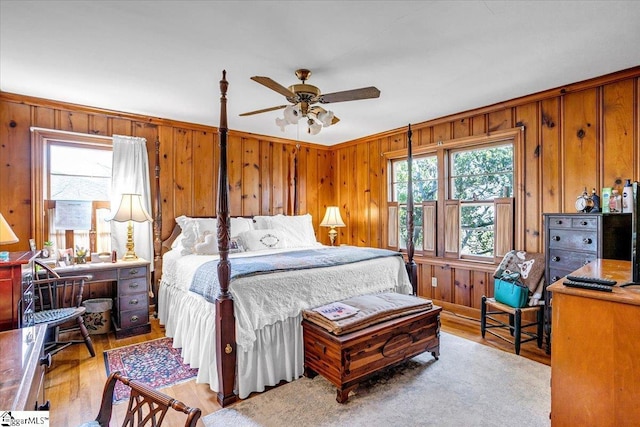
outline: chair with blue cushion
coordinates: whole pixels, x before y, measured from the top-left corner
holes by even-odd
[[[82,305],[82,296],[85,282],[89,276],[75,276],[61,277],[55,271],[39,260],[34,260],[35,271],[33,277],[34,307],[33,320],[34,324],[47,324],[47,330],[45,338],[44,352],[52,355],[75,343],[84,343],[92,357],[96,356],[92,341],[84,322],[83,316],[86,310]],[[79,330],[83,340],[65,339],[61,338],[62,333]]]
[[[521,344],[531,341],[537,341],[538,348],[542,348],[544,333],[544,283],[545,259],[544,254],[512,250],[506,254],[493,275],[494,279],[517,273],[522,283],[528,290],[528,296],[526,306],[522,307],[515,307],[503,302],[496,301],[495,297],[482,296],[481,305],[481,335],[484,340],[486,332],[514,345],[516,354],[520,354]],[[499,333],[493,330],[503,329],[504,333]]]

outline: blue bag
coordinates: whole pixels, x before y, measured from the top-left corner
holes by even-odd
[[[494,296],[496,301],[516,308],[526,307],[528,301],[529,289],[518,281],[519,277],[518,273],[516,278],[511,275],[503,275],[502,278],[495,278],[494,285]]]

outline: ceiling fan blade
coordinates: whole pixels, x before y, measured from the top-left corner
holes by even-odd
[[[331,93],[327,94],[322,94],[319,98],[318,102],[325,104],[327,103],[331,103],[348,101],[364,99],[377,98],[380,96],[380,91],[374,86],[357,89],[344,91]]]
[[[269,77],[259,76],[252,76],[251,79],[279,93],[288,98],[295,97],[295,94],[285,87],[276,82]]]
[[[238,116],[247,116],[262,113],[276,110],[284,108],[286,108],[289,104],[285,105],[283,105],[272,107],[262,109],[244,113],[243,113]]]

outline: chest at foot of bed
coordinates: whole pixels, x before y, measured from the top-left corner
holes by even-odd
[[[359,383],[383,369],[401,362],[429,350],[437,360],[439,352],[440,307],[434,306],[432,309],[382,322],[354,332],[337,336],[308,320],[303,320],[305,376],[312,378],[320,374],[337,387],[337,401],[344,404],[347,400],[349,392],[355,389]]]

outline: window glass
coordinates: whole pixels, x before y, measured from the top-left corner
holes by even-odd
[[[489,200],[505,195],[510,195],[513,184],[513,144],[502,145],[466,150],[455,151],[451,153],[451,198],[464,201]]]
[[[469,255],[483,257],[493,257],[494,253],[494,226],[495,222],[494,207],[493,203],[466,203],[461,205],[460,210],[460,256]]]
[[[423,231],[422,227],[423,217],[423,209],[421,205],[422,201],[436,200],[438,184],[437,181],[438,172],[437,167],[437,157],[433,156],[422,156],[413,158],[412,166],[413,178],[412,182],[414,202],[414,242],[415,248],[421,248],[423,243]],[[398,218],[397,218],[399,242],[398,243],[400,248],[406,248],[407,236],[407,206],[406,206],[408,195],[408,161],[405,159],[401,160],[396,160],[392,162],[392,175],[391,191],[392,201],[398,202]]]
[[[110,201],[111,185],[112,151],[108,150],[90,147],[51,144],[49,152],[50,170],[49,176],[50,190],[49,200],[84,200],[92,201],[96,200],[105,201]]]

